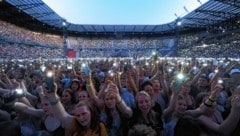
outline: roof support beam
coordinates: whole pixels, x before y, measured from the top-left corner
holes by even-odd
[[[103,29],[105,33],[106,31],[105,26],[103,26]]]
[[[147,26],[148,25],[145,25],[142,31],[143,32],[144,32]]]
[[[240,2],[236,0],[214,0],[217,1],[222,2],[222,3],[230,5],[236,7],[240,8]]]
[[[214,23],[214,20],[207,19],[203,18],[197,18],[191,17],[193,18],[187,17],[189,18],[183,18],[189,20],[202,24],[208,25]]]
[[[156,29],[158,25],[155,25],[153,29],[152,30],[153,33]]]
[[[227,19],[233,17],[231,16],[236,16],[236,14],[232,13],[223,12],[219,11],[209,10],[196,10],[196,12],[205,13],[213,16],[222,18]]]
[[[188,23],[190,24],[185,24],[183,25],[187,27],[198,28],[203,28],[207,27],[207,25],[197,24],[192,24]]]
[[[97,31],[94,25],[91,25],[92,29],[97,33]]]
[[[87,32],[86,28],[82,25],[80,25],[82,29],[86,32]]]
[[[40,3],[29,4],[15,5],[15,6],[20,9],[23,10],[25,10],[33,8],[44,5],[44,3],[42,2]]]
[[[34,18],[40,18],[48,15],[55,14],[54,12],[44,12],[40,13],[33,13],[29,15],[36,17]]]
[[[175,29],[169,24],[166,25],[171,29]]]
[[[134,25],[133,31],[134,33],[136,29],[136,25]]]

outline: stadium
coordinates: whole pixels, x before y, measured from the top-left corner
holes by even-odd
[[[76,135],[127,136],[147,135],[156,136],[219,135],[235,136],[240,135],[239,127],[240,123],[240,96],[240,4],[240,0],[209,0],[182,17],[178,17],[169,23],[153,25],[107,25],[73,24],[62,17],[41,0],[0,0],[0,135],[8,136],[63,135],[70,136]]]

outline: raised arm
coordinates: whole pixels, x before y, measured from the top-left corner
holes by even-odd
[[[169,106],[163,111],[163,115],[166,120],[169,120],[167,119],[171,118],[171,116],[174,111],[174,107],[176,102],[177,96],[177,94],[176,93],[172,93],[171,98],[170,96]]]
[[[127,77],[127,83],[128,81],[132,89],[134,96],[138,93],[138,88],[135,81],[134,80],[131,74],[131,71],[130,71],[126,73]]]
[[[7,93],[11,91],[10,89],[6,89],[0,88],[0,95],[6,93]]]
[[[92,99],[95,105],[100,109],[102,109],[103,105],[102,102],[96,94],[96,90],[92,81],[91,76],[90,74],[89,76],[86,80],[86,85],[88,93],[90,97],[90,99]]]
[[[163,92],[164,96],[169,97],[170,92],[169,91],[169,86],[165,78],[165,72],[159,75],[159,79]]]
[[[119,109],[123,114],[124,115],[128,118],[131,118],[133,113],[131,108],[127,106],[123,99],[121,97],[119,93],[119,91],[116,85],[112,83],[111,82],[108,86],[108,91],[112,91],[112,92],[114,95],[116,100],[116,104]]]
[[[45,112],[41,109],[36,109],[25,104],[21,102],[15,102],[14,105],[14,109],[19,112],[24,113],[28,115],[29,115],[39,118],[43,117],[44,113]]]
[[[67,113],[62,104],[60,101],[60,99],[58,95],[56,94],[57,90],[57,86],[55,83],[55,92],[51,93],[48,93],[46,89],[44,87],[44,94],[47,96],[50,103],[52,107],[52,110],[54,114],[61,122],[64,128],[70,128],[74,117]]]
[[[231,104],[232,106],[231,111],[227,118],[224,120],[222,124],[218,124],[208,119],[201,115],[208,113],[210,109],[208,108],[211,107],[216,100],[222,88],[221,86],[217,85],[216,85],[212,91],[210,96],[209,97],[200,107],[195,110],[190,110],[186,112],[186,115],[190,115],[198,118],[201,123],[211,130],[222,135],[227,135],[225,136],[231,135],[231,134],[234,130],[239,122],[240,118],[240,113],[239,115],[240,109],[240,96],[238,95],[234,96],[232,99]]]
[[[240,109],[240,96],[235,96],[237,97],[233,97],[232,102],[232,106],[231,111],[227,118],[224,120],[222,124],[220,124],[220,125],[206,118],[203,117],[205,116],[200,116],[199,119],[202,124],[203,124],[208,128],[213,131],[222,135],[228,136],[231,135],[239,122],[240,118],[240,113],[239,115]]]

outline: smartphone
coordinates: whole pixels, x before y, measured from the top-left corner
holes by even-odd
[[[184,74],[180,73],[175,77],[173,84],[173,87],[174,91],[179,91],[179,90],[183,84],[184,84],[187,79],[187,78]]]
[[[19,98],[23,96],[24,96],[24,92],[23,89],[19,88],[18,88],[14,90],[15,92],[14,91],[14,96],[17,98]]]
[[[13,93],[9,96],[5,97],[3,97],[4,103],[8,103],[13,102],[16,98],[20,98],[24,96],[24,92],[23,89],[19,88],[18,88],[16,89],[15,89]]]
[[[48,71],[46,77],[46,82],[45,80],[47,92],[49,93],[53,93],[55,89],[54,84],[54,75],[52,71]]]
[[[174,79],[173,86],[173,91],[179,91],[179,89],[180,89],[184,82],[182,79],[176,79],[175,81]]]
[[[130,64],[126,64],[124,67],[124,72],[126,72],[132,69],[132,65]]]
[[[81,71],[85,74],[83,75],[88,76],[90,71],[89,67],[86,65],[84,66],[82,66]]]

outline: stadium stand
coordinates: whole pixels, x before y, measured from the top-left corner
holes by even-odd
[[[233,0],[210,0],[185,16],[181,18],[182,26],[176,26],[176,20],[167,24],[153,25],[78,25],[67,22],[67,26],[62,26],[63,19],[41,0],[1,0],[0,5],[0,117],[0,135],[7,136],[18,135],[25,136],[46,135],[59,136],[66,135],[83,136],[87,135],[116,136],[123,136],[135,134],[168,136],[184,135],[188,136],[206,135],[217,136],[221,135],[232,136],[239,136],[240,114],[240,57],[240,45],[239,20],[240,12],[239,1]]]

